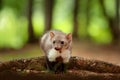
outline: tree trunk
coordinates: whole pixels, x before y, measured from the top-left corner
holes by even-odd
[[[119,23],[118,20],[118,4],[116,0],[116,14],[114,18],[111,18],[111,17],[107,15],[104,4],[104,0],[100,0],[101,8],[102,6],[104,16],[107,18],[111,32],[113,36],[113,42],[111,43],[116,44],[117,44],[120,36],[119,34],[120,32],[118,24]]]
[[[0,0],[0,11],[2,8],[2,4],[3,6],[2,1],[2,0]]]
[[[54,4],[54,0],[45,0],[45,28],[44,32],[45,32],[51,29],[52,25],[52,20],[53,10]]]
[[[32,20],[32,15],[33,11],[32,13],[33,9],[33,0],[28,0],[28,42],[31,43],[35,42],[35,38],[33,29]]]
[[[90,16],[89,17],[90,7],[90,0],[87,0],[87,4],[86,11],[87,23],[87,28],[89,26],[89,22]]]
[[[78,12],[79,8],[78,10],[79,6],[79,0],[74,0],[74,7],[73,20],[73,27],[74,25],[73,32],[73,37],[77,38],[78,36]]]
[[[58,73],[58,74],[51,73],[47,71],[46,70],[45,61],[45,57],[39,57],[41,58],[24,59],[17,60],[1,63],[0,64],[0,80],[120,80],[120,66],[113,64],[101,61],[95,60],[90,60],[78,57],[71,57],[70,62],[68,64],[68,68],[67,72],[62,74]]]
[[[119,20],[120,18],[119,12],[120,8],[120,0],[116,0],[116,14],[117,20],[117,24],[120,30],[119,22],[120,22]]]
[[[89,34],[87,30],[89,26],[90,22],[90,12],[91,6],[90,8],[91,4],[90,2],[93,0],[87,0],[86,7],[87,5],[86,10],[86,20],[87,18],[86,23],[86,37],[89,41],[90,37]]]
[[[117,13],[119,17],[118,21],[119,25],[118,24],[119,28],[120,31],[120,0],[117,0],[118,12]]]
[[[118,37],[119,35],[119,43],[120,41],[120,0],[116,0],[116,23],[118,24],[116,24],[118,28],[119,32]]]

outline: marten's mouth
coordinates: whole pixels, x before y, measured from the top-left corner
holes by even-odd
[[[55,48],[56,51],[59,51],[60,54],[62,51],[62,49],[60,48]]]
[[[60,48],[55,48],[55,50],[59,51],[60,50],[62,49]]]

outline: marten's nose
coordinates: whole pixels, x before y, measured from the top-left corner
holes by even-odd
[[[55,50],[59,51],[60,49],[61,51],[61,48],[55,47]]]

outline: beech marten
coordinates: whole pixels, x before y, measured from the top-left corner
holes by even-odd
[[[63,72],[65,71],[65,67],[66,63],[68,63],[70,59],[71,55],[72,50],[71,52],[71,50],[72,46],[71,48],[72,44],[72,35],[71,33],[67,34],[62,32],[58,30],[52,30],[50,31],[49,31],[42,36],[40,43],[42,49],[45,54],[46,58],[46,61],[47,69],[51,71],[58,72]]]

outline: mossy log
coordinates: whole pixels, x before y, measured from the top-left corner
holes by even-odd
[[[36,58],[26,59],[22,59],[16,60],[0,63],[0,80],[120,80],[120,66],[113,64],[97,60],[92,60],[86,59],[79,57],[71,57],[70,62],[68,64],[68,69],[66,73],[55,74],[47,71],[46,69],[45,62],[45,57],[38,57]]]

